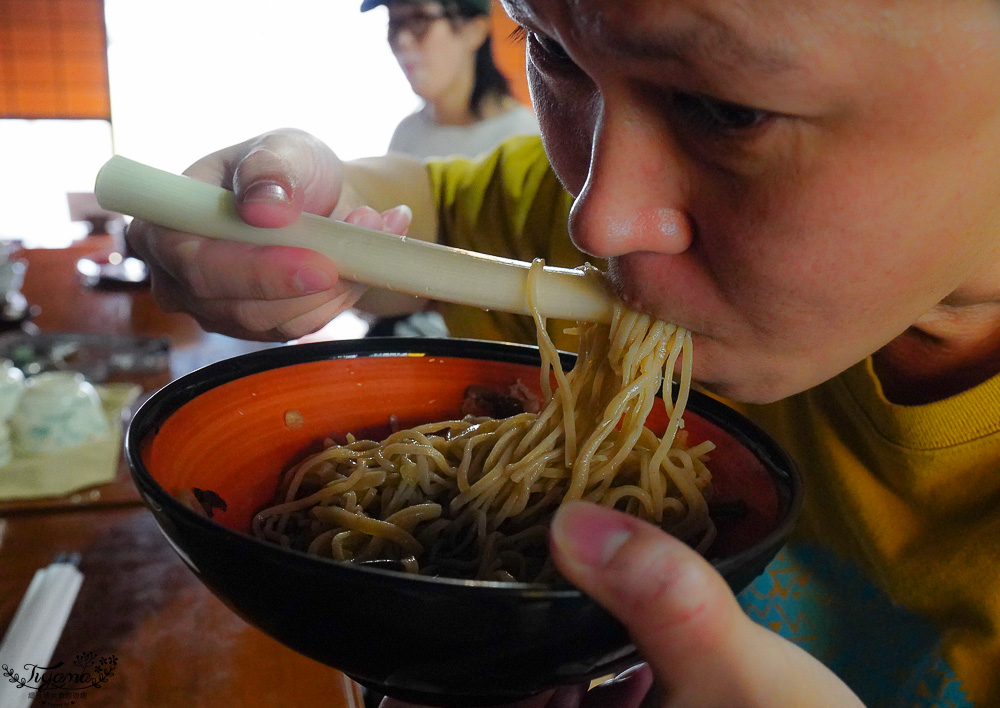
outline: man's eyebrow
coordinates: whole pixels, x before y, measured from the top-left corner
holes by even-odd
[[[714,24],[693,30],[641,34],[637,32],[620,33],[608,38],[605,46],[618,54],[632,58],[670,60],[689,66],[702,65],[708,62],[722,63],[733,68],[751,68],[770,74],[786,73],[800,68],[786,49],[776,45],[758,46],[749,42],[735,32],[721,25]]]

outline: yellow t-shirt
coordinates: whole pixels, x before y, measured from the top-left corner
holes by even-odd
[[[776,561],[740,598],[753,618],[802,644],[840,674],[870,706],[1000,706],[1000,376],[949,399],[922,406],[899,406],[886,401],[869,359],[824,384],[780,402],[763,406],[740,406],[745,413],[771,432],[796,460],[805,477],[806,501],[795,535]]]
[[[849,684],[869,706],[1000,706],[1000,375],[958,396],[924,406],[897,406],[886,401],[868,360],[820,386],[772,405],[736,406],[771,432],[798,462],[806,482],[806,503],[795,535],[771,565],[738,599],[751,617],[814,653]],[[441,162],[430,166],[445,243],[527,261],[538,255],[557,265],[574,266],[585,260],[570,244],[565,228],[570,200],[549,168],[538,138],[509,141],[484,162]],[[522,317],[445,307],[453,334],[533,343],[535,336],[531,322]],[[563,339],[559,346],[572,349],[573,342]]]
[[[588,262],[600,267],[602,263],[579,252],[565,234],[572,199],[549,168],[539,137],[525,137],[508,140],[480,163],[462,159],[434,162],[428,165],[437,199],[441,243],[484,253],[530,262],[535,258],[544,258],[547,265],[572,268]],[[536,342],[535,324],[529,317],[440,302],[437,308],[444,318],[450,334],[455,337],[511,341],[532,344]],[[574,323],[552,319],[547,324],[547,330],[558,348],[574,352],[578,340],[562,331]]]

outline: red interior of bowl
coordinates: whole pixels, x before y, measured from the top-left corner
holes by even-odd
[[[387,429],[390,414],[403,426],[461,417],[461,405],[466,388],[473,383],[504,392],[518,382],[538,392],[538,367],[521,364],[415,354],[322,360],[291,365],[246,376],[213,388],[179,407],[142,446],[143,460],[153,479],[172,495],[194,488],[214,491],[226,501],[227,510],[214,512],[213,520],[235,530],[246,531],[255,512],[271,500],[283,471],[297,460],[320,449],[325,437]],[[692,443],[710,438],[717,446],[708,463],[713,475],[713,501],[743,500],[748,511],[737,519],[719,521],[720,535],[712,554],[726,556],[754,545],[779,523],[780,504],[775,484],[764,465],[753,453],[715,425],[688,410],[684,422]],[[668,416],[658,405],[647,424],[660,433]]]

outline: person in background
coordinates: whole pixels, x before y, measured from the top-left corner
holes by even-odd
[[[494,62],[490,29],[490,0],[365,0],[361,7],[362,13],[384,4],[388,11],[388,43],[414,93],[423,100],[423,107],[400,121],[390,141],[389,150],[422,159],[451,155],[475,157],[492,149],[507,137],[539,133],[538,123],[533,111],[512,97],[508,82]]]
[[[388,43],[414,93],[423,100],[423,107],[400,121],[391,139],[388,150],[423,160],[435,156],[458,156],[474,158],[493,149],[504,139],[521,134],[536,135],[540,129],[533,111],[513,97],[507,80],[495,64],[492,47],[489,0],[365,0],[360,8],[363,13],[384,4],[388,12]],[[440,304],[429,304],[416,312],[372,319],[366,336],[449,336],[449,322],[460,322],[471,315],[463,306],[448,305],[444,313]]]
[[[234,189],[241,218],[258,226],[284,226],[304,211],[504,256],[508,246],[556,251],[571,237],[583,257],[605,258],[609,285],[630,306],[693,332],[693,375],[700,385],[738,407],[775,436],[799,463],[806,482],[801,521],[781,554],[738,599],[706,560],[661,530],[613,510],[584,503],[565,503],[553,518],[550,539],[554,561],[562,574],[624,623],[647,663],[609,686],[544,694],[526,705],[636,708],[656,677],[655,705],[672,707],[789,706],[829,707],[1000,706],[1000,198],[1000,4],[995,0],[503,0],[508,13],[525,29],[529,78],[543,138],[509,140],[484,159],[419,162],[392,155],[344,164],[317,139],[297,131],[274,132],[222,150],[192,165],[188,175]],[[128,237],[153,269],[153,292],[165,307],[190,311],[208,329],[257,339],[289,339],[316,328],[357,298],[358,286],[339,280],[336,266],[313,252],[217,242],[134,223]]]

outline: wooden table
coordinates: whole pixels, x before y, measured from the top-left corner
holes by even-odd
[[[35,571],[49,564],[57,553],[79,553],[84,582],[53,659],[70,666],[80,654],[118,658],[114,674],[97,690],[40,693],[34,706],[129,706],[157,708],[215,706],[230,708],[276,706],[358,708],[363,704],[357,686],[337,671],[298,654],[246,624],[206,590],[173,551],[136,494],[123,460],[115,481],[71,498],[0,503],[0,637],[6,631]],[[73,248],[22,252],[29,263],[23,293],[39,310],[33,320],[42,332],[68,332],[169,337],[171,346],[169,371],[138,377],[146,393],[195,368],[229,356],[259,349],[262,345],[204,333],[188,315],[162,313],[144,288],[112,291],[85,288],[76,276],[75,261],[98,246],[89,241]]]

